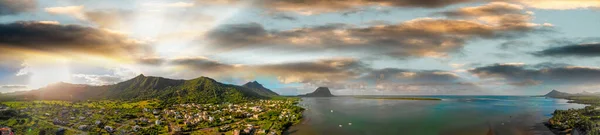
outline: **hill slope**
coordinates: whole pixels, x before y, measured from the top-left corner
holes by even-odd
[[[255,90],[255,92],[262,95],[271,97],[275,96],[279,96],[279,94],[278,94],[267,88],[266,88],[261,84],[256,81],[251,81],[253,82],[249,82],[241,86]]]
[[[314,92],[305,94],[306,95],[299,95],[297,96],[304,97],[331,97],[335,96],[331,94],[330,90],[326,87],[318,87]]]
[[[233,85],[223,84],[207,77],[201,77],[190,80],[177,80],[159,77],[155,77],[140,75],[129,80],[112,85],[98,86],[94,86],[75,84],[61,83],[30,91],[17,93],[3,94],[3,99],[7,100],[78,100],[101,99],[141,100],[150,99],[158,99],[164,102],[171,103],[189,103],[187,102],[201,103],[242,102],[251,99],[263,99],[269,97],[259,94],[254,90],[249,88]]]
[[[560,98],[565,98],[571,96],[571,94],[562,92],[555,90],[553,90],[551,91],[543,96],[546,96],[544,97]]]

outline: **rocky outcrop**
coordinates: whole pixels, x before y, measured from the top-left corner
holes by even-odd
[[[330,90],[326,87],[318,87],[314,92],[302,95],[298,95],[301,97],[333,97],[335,96],[331,94]]]

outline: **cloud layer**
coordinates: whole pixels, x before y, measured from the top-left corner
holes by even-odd
[[[37,5],[37,2],[34,0],[0,0],[0,16],[7,15],[15,15],[20,13],[25,12],[31,11],[35,9]]]
[[[139,55],[152,54],[151,49],[147,48],[143,42],[128,38],[126,35],[122,34],[95,28],[76,25],[64,25],[39,22],[13,22],[15,23],[0,24],[0,35],[5,38],[0,38],[0,48],[11,51],[21,52],[48,53],[58,55],[76,56],[77,55],[93,55],[117,59],[130,58]]]
[[[502,79],[508,84],[516,86],[520,86],[551,85],[575,85],[596,84],[600,79],[600,69],[594,67],[572,66],[566,64],[554,63],[542,63],[540,64],[531,65],[519,64],[497,64],[480,67],[469,70],[469,72],[483,79]]]
[[[479,39],[516,38],[535,32],[545,26],[531,22],[532,16],[523,10],[522,6],[506,3],[497,2],[475,7],[471,7],[437,13],[445,16],[449,19],[419,18],[396,24],[380,25],[365,27],[359,27],[347,24],[341,24],[337,23],[318,26],[285,30],[267,30],[261,25],[256,23],[230,24],[223,25],[209,32],[204,40],[210,42],[214,48],[228,50],[253,47],[273,47],[282,49],[291,48],[311,51],[326,50],[330,49],[339,51],[350,50],[365,50],[369,53],[382,54],[398,57],[444,57],[451,53],[460,51],[468,41]]]
[[[548,56],[553,57],[573,56],[576,57],[595,57],[600,56],[600,43],[594,43],[590,44],[581,44],[571,45],[556,47],[547,48],[547,49],[533,53],[535,56],[544,57]]]

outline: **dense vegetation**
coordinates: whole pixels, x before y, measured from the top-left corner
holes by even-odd
[[[97,100],[107,99],[128,100],[133,100],[137,101],[153,99],[157,99],[161,101],[163,105],[179,103],[237,103],[249,100],[262,99],[273,97],[272,93],[265,93],[265,90],[249,88],[240,86],[224,84],[218,82],[210,78],[202,77],[190,80],[176,80],[159,77],[149,77],[140,75],[132,79],[112,85],[100,86],[92,86],[75,84],[61,83],[50,85],[47,87],[31,91],[6,94],[0,95],[0,100],[4,101],[23,100],[61,100],[74,101]]]
[[[163,102],[161,104],[166,105],[178,103],[238,103],[253,99],[262,99],[268,97],[259,94],[250,89],[238,86],[223,84],[206,77],[202,77],[190,80],[174,80],[157,77],[149,77],[139,76],[130,80],[116,84],[110,87],[105,97],[109,99],[135,99],[140,100],[157,99]]]
[[[569,103],[575,103],[591,105],[581,109],[555,110],[553,114],[553,117],[548,120],[547,125],[549,127],[559,134],[572,134],[576,132],[581,134],[585,134],[600,135],[600,109],[597,108],[600,106],[600,96],[587,94],[572,94],[560,92],[554,90],[545,95],[549,97],[567,99]]]
[[[221,133],[232,134],[236,132],[251,134],[279,134],[292,125],[299,122],[302,117],[303,108],[296,106],[298,99],[294,98],[282,97],[254,81],[241,86],[220,83],[210,78],[202,77],[190,80],[177,80],[158,77],[149,77],[140,75],[129,80],[112,85],[96,86],[62,83],[53,84],[46,87],[31,91],[0,94],[0,114],[0,127],[6,126],[11,128],[18,134],[140,134],[210,134]]]
[[[160,107],[157,100],[149,100],[136,102],[128,101],[103,100],[95,101],[18,101],[2,102],[11,109],[0,109],[0,126],[8,126],[19,134],[145,134],[231,134],[237,132],[264,134],[280,134],[291,125],[301,121],[303,108],[296,106],[298,99],[292,98],[279,98],[270,100],[258,100],[235,104],[231,103],[221,104],[175,104],[164,107]]]
[[[72,132],[65,131],[55,127],[55,126],[44,121],[41,121],[32,117],[29,115],[20,112],[14,109],[0,109],[0,127],[6,126],[11,127],[13,131],[17,134],[29,134],[42,135],[69,134]],[[4,108],[4,104],[0,104],[1,107]]]
[[[556,110],[553,114],[553,116],[548,122],[548,124],[551,128],[556,129],[563,133],[568,133],[573,131],[571,130],[578,130],[578,132],[585,134],[591,134],[595,135],[600,134],[600,127],[597,120],[600,120],[600,110],[596,110],[596,108],[591,106],[586,107],[582,109]]]

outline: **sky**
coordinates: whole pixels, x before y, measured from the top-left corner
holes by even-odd
[[[329,87],[334,95],[536,95],[546,93],[554,89],[571,93],[588,92],[600,92],[600,39],[600,0],[348,0],[340,1],[302,0],[53,0],[0,0],[0,93],[35,89],[59,82],[95,85],[109,85],[130,79],[140,74],[177,79],[190,79],[206,76],[223,83],[240,85],[255,80],[279,94],[292,95],[307,93],[321,86]]]

